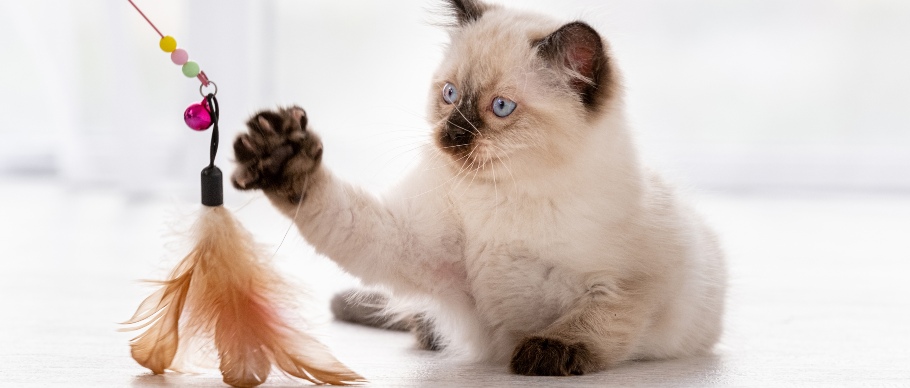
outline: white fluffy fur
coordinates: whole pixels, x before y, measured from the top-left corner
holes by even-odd
[[[433,300],[436,322],[450,349],[462,349],[487,360],[506,363],[522,340],[532,335],[584,342],[597,355],[599,369],[625,360],[680,357],[710,350],[720,335],[725,286],[724,260],[713,235],[689,208],[679,203],[669,187],[639,164],[624,117],[621,90],[618,86],[598,112],[587,112],[553,68],[546,66],[528,43],[554,32],[562,24],[546,17],[491,7],[478,22],[452,30],[452,44],[431,88],[429,115],[437,134],[452,108],[441,102],[440,91],[444,82],[471,82],[482,91],[480,100],[501,95],[518,102],[518,110],[505,120],[484,116],[490,126],[477,140],[472,156],[459,161],[434,145],[428,145],[422,165],[380,200],[336,178],[323,167],[316,170],[296,221],[303,236],[321,252],[367,283],[387,286],[397,295]],[[288,216],[293,216],[297,205],[282,198],[271,198]]]

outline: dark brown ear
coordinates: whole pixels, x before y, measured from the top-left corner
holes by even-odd
[[[571,86],[580,96],[586,107],[593,108],[601,97],[601,91],[609,86],[609,65],[602,39],[596,31],[586,23],[580,22],[573,22],[563,26],[537,43],[538,47],[538,54],[555,66],[559,66],[571,76]]]
[[[447,7],[450,14],[455,17],[458,26],[463,26],[480,19],[488,7],[486,4],[476,0],[446,0]]]

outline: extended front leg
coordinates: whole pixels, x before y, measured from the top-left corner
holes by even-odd
[[[617,363],[628,359],[633,345],[644,328],[648,303],[642,299],[645,295],[629,288],[595,285],[580,299],[567,314],[542,331],[526,338],[515,348],[510,365],[513,372],[517,374],[559,376],[578,375],[603,370]]]
[[[304,238],[319,251],[338,263],[344,269],[370,283],[379,283],[400,291],[432,292],[446,284],[428,275],[450,266],[439,253],[446,250],[439,246],[439,230],[414,226],[418,221],[408,210],[409,206],[388,206],[364,191],[334,177],[321,163],[323,148],[318,136],[309,128],[306,114],[301,108],[292,107],[275,111],[263,111],[253,116],[247,123],[249,130],[237,138],[234,146],[238,167],[231,180],[238,189],[261,189],[278,209],[294,220]]]

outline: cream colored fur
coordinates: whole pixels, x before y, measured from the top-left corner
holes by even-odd
[[[428,143],[422,164],[382,199],[338,179],[321,165],[308,175],[309,189],[295,219],[301,233],[315,248],[367,283],[387,286],[398,296],[430,300],[436,323],[450,349],[461,350],[491,362],[506,363],[524,338],[535,336],[584,343],[593,355],[591,370],[602,369],[626,360],[680,357],[709,351],[720,336],[725,289],[725,266],[715,238],[691,209],[679,202],[671,189],[656,175],[640,167],[624,115],[622,97],[615,69],[609,98],[594,112],[588,112],[565,85],[565,76],[546,66],[530,45],[561,27],[562,23],[538,15],[491,7],[478,22],[452,30],[450,47],[430,89],[429,117],[436,137],[454,106],[442,103],[440,92],[445,82],[473,84],[484,102],[503,95],[519,103],[515,113],[504,119],[483,116],[489,126],[478,138],[470,157],[459,160]],[[297,211],[297,203],[265,190],[276,206],[291,218]]]

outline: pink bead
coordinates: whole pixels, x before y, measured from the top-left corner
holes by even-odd
[[[188,53],[184,50],[178,48],[171,53],[171,59],[174,64],[182,66],[184,64],[188,61]]]
[[[211,116],[206,108],[207,103],[204,99],[201,103],[193,103],[187,108],[184,114],[184,119],[187,125],[192,129],[198,131],[203,131],[209,128],[212,124],[212,120]]]

